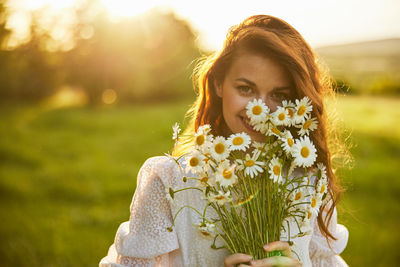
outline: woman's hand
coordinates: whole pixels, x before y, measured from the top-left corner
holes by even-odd
[[[289,244],[286,242],[279,241],[275,241],[268,244],[264,246],[264,250],[267,252],[277,251],[277,250],[281,252],[283,256],[275,256],[259,260],[251,261],[251,266],[265,267],[276,266],[293,266],[297,267],[302,265],[299,261],[293,258],[291,250]]]
[[[286,242],[279,241],[275,241],[268,244],[263,247],[266,252],[270,252],[279,250],[283,256],[275,256],[259,260],[251,261],[252,256],[245,254],[241,254],[239,253],[230,255],[224,259],[224,267],[234,267],[236,264],[240,264],[239,267],[244,266],[249,266],[248,264],[244,264],[250,262],[251,266],[265,267],[274,266],[293,266],[297,267],[303,265],[299,261],[293,258],[289,244]]]
[[[248,263],[252,260],[252,256],[250,255],[238,253],[230,255],[224,259],[224,267],[234,267],[237,265],[235,264],[240,264],[239,267],[246,266],[250,266],[246,264],[243,263]]]

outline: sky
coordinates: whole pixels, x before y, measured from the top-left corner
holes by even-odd
[[[400,38],[400,0],[301,0],[252,0],[240,1],[232,0],[228,1],[222,0],[201,0],[194,1],[186,0],[101,0],[103,5],[109,10],[111,20],[140,14],[156,6],[168,10],[172,9],[180,18],[188,20],[192,27],[198,34],[198,42],[203,48],[214,50],[221,47],[229,27],[239,23],[248,16],[259,14],[266,14],[278,17],[286,21],[299,31],[310,45],[315,48],[323,46],[389,38]],[[10,0],[9,3],[12,8],[30,10],[51,3],[55,10],[61,10],[83,0]],[[11,27],[22,29],[23,19],[23,15],[18,19],[14,19],[10,22]]]

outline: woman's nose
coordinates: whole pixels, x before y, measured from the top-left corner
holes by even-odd
[[[271,99],[272,98],[267,95],[263,96],[261,96],[262,101],[267,105],[271,112],[272,112],[276,111],[277,107],[277,104]]]

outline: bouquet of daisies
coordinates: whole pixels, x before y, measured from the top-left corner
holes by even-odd
[[[310,223],[310,219],[313,214],[317,215],[321,204],[327,193],[327,180],[325,166],[321,163],[315,163],[317,156],[315,147],[309,137],[309,133],[317,128],[317,120],[311,117],[312,106],[309,98],[305,97],[301,100],[285,101],[273,113],[259,98],[249,102],[246,108],[249,125],[265,136],[265,142],[255,142],[245,133],[232,134],[229,138],[213,136],[209,125],[200,126],[193,137],[194,142],[190,151],[183,156],[184,160],[175,159],[185,173],[192,173],[193,177],[183,177],[184,181],[191,179],[197,180],[196,186],[175,190],[168,188],[168,198],[174,198],[174,194],[184,190],[201,190],[207,204],[204,211],[196,211],[202,216],[202,220],[197,226],[201,233],[212,238],[211,247],[216,249],[216,238],[222,238],[225,247],[232,253],[247,253],[258,259],[276,255],[263,250],[263,245],[281,239],[281,231],[286,233],[287,241],[291,242],[290,225],[296,225],[299,235],[306,234],[301,230]],[[208,218],[204,215],[209,207],[215,210],[216,218]],[[173,137],[178,143],[180,128],[175,124]],[[311,182],[312,175],[315,181]]]

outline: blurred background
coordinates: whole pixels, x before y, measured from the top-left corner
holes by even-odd
[[[353,157],[352,168],[343,168],[337,171],[347,190],[339,208],[339,222],[347,226],[350,232],[349,242],[342,256],[352,266],[395,266],[400,260],[396,247],[399,240],[400,188],[399,170],[400,148],[400,4],[397,0],[369,1],[350,0],[346,1],[249,1],[238,3],[230,1],[186,1],[54,0],[2,0],[0,4],[0,212],[0,266],[96,266],[113,242],[119,223],[129,220],[129,207],[136,185],[136,174],[146,158],[171,151],[171,127],[176,121],[185,124],[184,114],[195,97],[191,81],[191,74],[198,58],[211,53],[220,47],[229,27],[251,15],[264,13],[282,18],[298,29],[330,69],[338,96],[336,104],[340,123]]]

